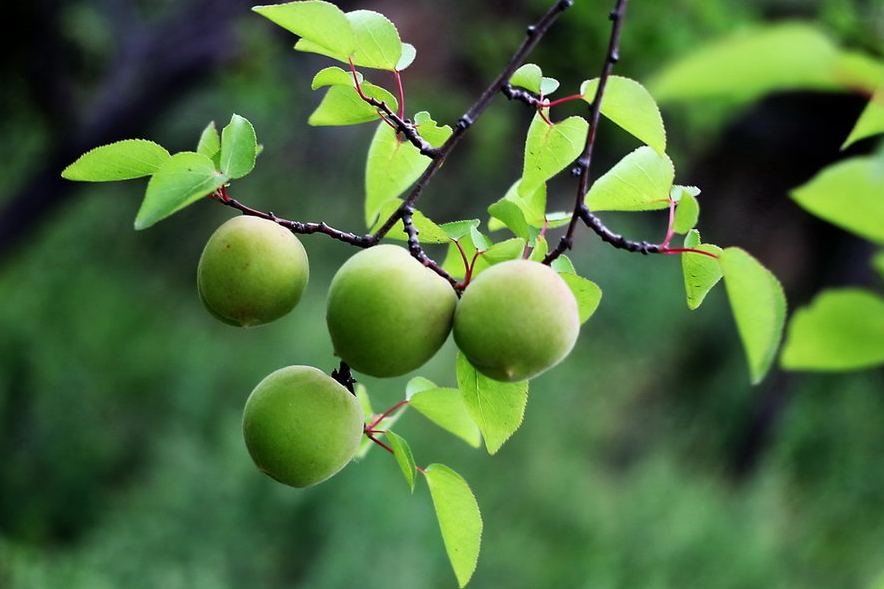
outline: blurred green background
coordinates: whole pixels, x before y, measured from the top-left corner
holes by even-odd
[[[142,233],[131,230],[144,182],[76,186],[57,179],[61,168],[90,146],[128,137],[148,137],[173,150],[191,149],[208,120],[223,125],[234,111],[251,119],[265,148],[255,172],[232,187],[234,197],[282,216],[361,231],[364,158],[373,127],[311,128],[304,123],[321,96],[308,90],[311,77],[327,60],[290,51],[294,39],[250,12],[242,0],[36,0],[7,7],[18,35],[3,38],[0,132],[0,569],[2,589],[442,588],[455,587],[425,486],[410,495],[392,458],[378,450],[318,487],[295,491],[259,474],[244,451],[239,422],[246,395],[265,374],[289,363],[336,367],[323,321],[325,289],[351,248],[321,236],[304,237],[313,275],[304,300],[290,316],[268,327],[238,331],[205,314],[195,291],[195,267],[204,241],[232,211],[205,201]],[[485,515],[483,551],[470,587],[633,589],[696,588],[873,588],[884,569],[884,378],[881,369],[844,375],[774,374],[752,388],[721,287],[694,313],[686,309],[677,257],[642,257],[607,248],[584,230],[572,255],[579,271],[601,285],[605,297],[567,362],[533,381],[525,424],[494,458],[474,450],[412,413],[397,428],[410,442],[419,463],[444,462],[468,479]],[[703,188],[701,230],[708,241],[747,248],[782,278],[793,308],[826,284],[882,285],[867,269],[869,246],[805,215],[785,194],[839,155],[838,148],[863,105],[863,97],[792,91],[739,107],[708,101],[664,110],[678,181]],[[343,9],[370,8],[387,14],[419,51],[406,77],[409,111],[430,110],[441,122],[454,122],[498,70],[547,0],[477,2],[374,0],[339,3]],[[856,0],[632,0],[617,72],[640,80],[707,40],[752,23],[798,18],[816,22],[844,44],[880,55],[884,2]],[[421,209],[438,221],[480,217],[518,175],[530,111],[499,96],[425,194]],[[532,57],[568,88],[597,75],[607,40],[609,1],[578,0]],[[633,141],[611,125],[601,126],[597,175],[634,147]],[[665,219],[610,215],[611,227],[637,239],[660,240]],[[405,378],[365,381],[377,408],[390,406],[404,395]],[[420,374],[444,386],[455,386],[451,342]],[[571,184],[552,182],[553,208],[567,207]]]

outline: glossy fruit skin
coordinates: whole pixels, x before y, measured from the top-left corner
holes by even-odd
[[[420,367],[438,351],[450,332],[457,299],[452,286],[444,279],[418,262],[402,247],[384,244],[358,252],[340,267],[330,285],[327,310],[327,323],[336,354],[356,371],[376,377],[392,377],[407,373]]]
[[[259,470],[280,482],[298,488],[310,486],[325,480],[338,472],[352,459],[358,448],[363,434],[364,416],[358,400],[342,385],[318,369],[308,366],[290,366],[278,370],[265,377],[251,393],[245,405],[243,416],[243,434],[248,451]]]
[[[267,324],[289,313],[299,301],[306,287],[309,276],[309,265],[306,252],[297,237],[286,229],[271,221],[252,216],[243,215],[229,220],[220,226],[209,239],[200,258],[197,274],[197,282],[201,301],[211,314],[225,323],[245,327]]]
[[[547,370],[565,358],[574,346],[579,333],[580,323],[576,301],[569,287],[553,269],[538,262],[523,260],[510,260],[490,267],[470,282],[464,291],[455,315],[453,331],[456,344],[477,370],[490,378],[505,382],[517,382],[527,380]]]

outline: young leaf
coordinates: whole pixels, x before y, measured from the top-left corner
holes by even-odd
[[[248,120],[234,113],[229,124],[221,132],[220,171],[233,179],[240,178],[248,174],[254,167],[257,154],[257,142],[254,128]]]
[[[385,434],[399,466],[403,473],[411,491],[414,490],[416,466],[412,451],[406,440],[391,430],[387,430]]]
[[[686,57],[670,65],[657,74],[647,85],[659,101],[719,97],[734,101],[749,101],[774,90],[801,89],[832,89],[838,86],[838,50],[829,38],[819,30],[807,24],[793,22],[747,31],[741,31],[730,37],[693,50]]]
[[[781,285],[774,275],[744,250],[731,247],[723,250],[719,256],[719,262],[721,266],[729,301],[746,354],[753,384],[760,382],[768,371],[775,357],[782,335],[786,311],[786,301]]]
[[[673,232],[680,234],[685,234],[695,227],[698,221],[700,209],[699,204],[695,196],[688,192],[682,191],[681,196],[676,207],[675,216],[673,226]]]
[[[216,128],[214,120],[205,127],[200,136],[196,152],[212,159],[220,168],[220,159],[219,155],[221,147],[220,137]]]
[[[410,406],[444,429],[466,441],[471,446],[477,448],[481,445],[481,438],[479,428],[470,416],[461,393],[458,389],[444,388],[431,388],[415,392],[410,398]]]
[[[609,76],[601,104],[601,113],[613,122],[658,152],[661,156],[665,154],[666,146],[666,135],[661,113],[653,98],[644,86],[632,79],[618,76]],[[581,93],[585,101],[591,103],[595,98],[599,80],[593,79],[584,82],[581,87]]]
[[[491,248],[492,244],[475,226],[470,228],[470,237],[474,246],[479,253],[484,252]]]
[[[479,428],[485,441],[486,448],[490,454],[496,453],[505,442],[520,426],[523,418],[528,396],[528,382],[506,383],[493,380],[479,373],[460,351],[457,357],[457,381],[469,413]]]
[[[140,139],[131,139],[117,142],[95,148],[84,154],[62,171],[61,176],[67,180],[96,182],[132,179],[150,175],[157,171],[161,165],[169,159],[170,155],[168,151],[156,143]]]
[[[542,72],[540,67],[532,63],[526,63],[517,69],[511,77],[509,82],[512,86],[521,87],[539,95],[541,94]]]
[[[406,385],[406,400],[410,401],[414,395],[420,392],[432,389],[439,388],[435,383],[424,377],[413,377]]]
[[[358,94],[354,88],[341,85],[334,85],[329,88],[320,104],[308,119],[308,124],[315,126],[336,126],[358,124],[378,120],[379,116],[376,108],[363,100]],[[398,106],[397,100],[387,90],[366,82],[361,84],[361,88],[366,96],[385,102],[391,109],[396,110]]]
[[[578,305],[578,312],[581,324],[586,322],[598,307],[603,293],[597,284],[587,279],[572,273],[560,273],[560,275],[569,287],[574,295]]]
[[[252,10],[302,38],[295,47],[296,49],[317,52],[340,60],[346,63],[357,47],[357,39],[350,22],[344,12],[334,4],[318,0],[307,0],[274,5],[255,6]]]
[[[402,51],[400,59],[395,69],[400,72],[411,65],[416,57],[416,48],[411,43],[402,43]]]
[[[884,244],[884,199],[882,195],[881,187],[884,182],[884,161],[872,156],[852,158],[829,166],[825,168],[804,185],[792,191],[791,196],[800,206],[809,212],[839,227],[880,244]]]
[[[447,553],[458,581],[459,587],[463,588],[467,584],[475,569],[479,554],[482,529],[482,520],[477,501],[465,480],[453,470],[441,464],[432,464],[423,471],[428,484]]]
[[[554,92],[554,91],[560,87],[560,83],[557,79],[549,77],[543,77],[541,81],[540,88],[540,94],[543,96],[548,96]]]
[[[568,256],[564,255],[560,255],[551,264],[552,269],[561,274],[564,273],[577,274],[575,266]]]
[[[701,254],[689,252],[682,254],[682,266],[688,307],[692,310],[697,309],[702,303],[708,293],[718,282],[722,276],[721,267],[717,259]],[[702,250],[718,256],[722,250],[715,245],[701,244],[699,233],[695,230],[690,230],[683,243],[685,248]]]
[[[659,154],[650,147],[642,146],[626,156],[593,184],[585,198],[587,206],[593,211],[615,210],[620,211],[642,211],[668,208],[670,192],[674,178],[674,167],[668,156]]]
[[[883,133],[884,133],[884,87],[880,87],[875,92],[860,116],[848,137],[840,149],[845,149],[857,141]]]
[[[528,240],[529,236],[529,231],[525,216],[519,205],[512,201],[505,198],[494,203],[488,207],[488,212],[493,218],[497,219],[517,237]]]
[[[382,122],[377,129],[370,145],[366,167],[366,192],[365,209],[366,223],[370,227],[378,216],[381,208],[385,202],[400,195],[417,180],[432,161],[409,142],[401,140],[393,128]],[[420,127],[421,136],[433,146],[441,145],[453,132],[449,126],[439,127],[433,122],[422,117]]]
[[[884,299],[876,294],[857,288],[825,290],[815,298],[809,306],[798,309],[791,318],[781,358],[781,367],[791,370],[812,370],[831,371],[852,370],[870,367],[884,363]]]
[[[533,261],[541,262],[545,257],[549,250],[548,243],[544,236],[538,236],[535,240],[529,259]]]
[[[206,156],[193,152],[181,152],[172,156],[154,173],[149,182],[145,196],[135,220],[135,229],[139,230],[147,228],[172,214],[210,194],[228,182],[231,178],[217,171],[213,161]]]
[[[356,37],[356,49],[352,56],[355,65],[371,68],[382,69],[391,71],[397,69],[402,53],[402,44],[397,30],[393,23],[381,14],[368,10],[357,10],[345,14]]]
[[[479,220],[476,219],[472,220],[464,220],[445,223],[439,226],[443,230],[446,232],[450,239],[454,240],[458,240],[470,233],[473,228],[477,228],[481,224]]]
[[[355,87],[354,80],[352,73],[346,71],[336,66],[332,66],[320,70],[314,77],[311,83],[311,89],[316,90],[322,87],[337,85]],[[364,78],[361,73],[357,72],[355,77],[361,84]]]
[[[588,129],[588,122],[580,116],[572,116],[559,123],[550,126],[538,113],[530,125],[526,141],[522,178],[518,188],[518,194],[524,198],[529,196],[548,180],[570,165],[583,152]]]

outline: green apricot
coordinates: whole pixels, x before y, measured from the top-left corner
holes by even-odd
[[[327,479],[342,469],[356,453],[363,434],[364,416],[358,400],[345,387],[323,372],[310,366],[290,366],[278,370],[265,377],[251,393],[245,405],[243,416],[243,434],[248,451],[259,470],[280,482],[298,488],[312,485]]]
[[[457,302],[456,293],[447,281],[412,257],[406,249],[393,245],[380,245],[358,252],[342,265],[331,282],[328,298],[327,323],[336,354],[356,371],[376,377],[390,377],[404,374],[420,367],[438,351],[448,336]]]
[[[511,260],[491,266],[469,283],[462,296],[454,318],[453,334],[457,346],[478,371],[492,379],[505,382],[515,382],[527,380],[545,371],[564,359],[574,346],[579,333],[580,323],[576,301],[570,289],[561,277],[549,267],[538,262],[523,260]]]
[[[296,236],[276,223],[258,217],[243,215],[229,220],[220,226],[209,239],[199,260],[197,280],[200,299],[211,314],[223,322],[233,325],[247,327],[269,323],[287,314],[299,301],[306,287],[309,276],[309,266],[306,252]]]

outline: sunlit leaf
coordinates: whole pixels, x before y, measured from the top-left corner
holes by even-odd
[[[531,63],[526,63],[517,69],[510,78],[510,85],[526,89],[536,94],[541,94],[542,71],[538,65]]]
[[[147,176],[157,171],[170,157],[169,152],[155,142],[139,139],[131,139],[117,142],[95,148],[84,154],[62,171],[62,177],[69,180],[98,182],[124,180]]]
[[[860,116],[847,139],[842,146],[843,150],[857,141],[883,133],[884,133],[884,86],[876,91],[863,111]]]
[[[580,321],[582,323],[586,322],[597,309],[601,300],[602,292],[597,284],[585,278],[572,273],[559,273],[562,278],[571,290],[574,295],[577,302]]]
[[[825,168],[804,185],[792,191],[791,195],[794,200],[807,211],[839,227],[880,244],[884,244],[884,197],[882,191],[884,184],[884,161],[874,157],[856,157],[829,166]]]
[[[674,167],[668,156],[659,154],[650,147],[642,146],[626,156],[593,184],[586,196],[585,201],[591,211],[615,210],[620,211],[642,211],[668,208],[670,192],[674,178]]]
[[[688,192],[683,191],[676,207],[675,216],[673,226],[673,232],[680,234],[685,234],[695,227],[698,221],[700,209],[699,204],[695,196]]]
[[[334,4],[318,0],[306,0],[273,5],[255,6],[252,10],[310,43],[304,44],[299,42],[295,49],[313,51],[345,61],[357,48],[357,39],[350,22],[344,12]]]
[[[513,238],[494,244],[481,254],[479,259],[483,261],[488,267],[501,262],[520,258],[525,249],[526,241],[520,238]]]
[[[311,89],[316,90],[322,87],[336,85],[355,87],[353,74],[342,69],[336,66],[332,66],[320,70],[314,77],[311,83]],[[356,78],[360,83],[363,81],[363,75],[357,71]]]
[[[550,125],[537,113],[530,125],[526,140],[522,178],[518,188],[519,194],[524,198],[530,195],[548,180],[564,169],[571,165],[584,149],[588,127],[587,121],[580,116],[572,116],[559,123]]]
[[[362,99],[354,88],[341,85],[334,85],[329,87],[322,101],[308,119],[308,124],[315,126],[333,126],[359,124],[378,120],[379,116],[376,108]],[[398,107],[397,100],[389,92],[382,88],[366,82],[361,85],[364,95],[386,103],[394,112]]]
[[[500,221],[516,236],[527,240],[529,237],[528,225],[525,219],[525,215],[519,205],[512,201],[504,198],[494,203],[488,207],[488,211],[491,216]]]
[[[481,432],[490,455],[496,453],[505,442],[521,425],[527,401],[528,391],[528,382],[506,383],[493,380],[479,373],[470,363],[462,353],[458,353],[457,362],[457,381],[468,410]]]
[[[442,428],[459,437],[473,447],[479,447],[481,441],[480,430],[469,414],[460,390],[448,388],[429,388],[415,393],[410,397],[410,406]]]
[[[180,152],[170,157],[151,177],[145,196],[135,220],[135,228],[139,230],[148,228],[161,220],[208,195],[225,184],[230,178],[216,170],[213,160],[203,155],[193,152]]]
[[[391,71],[397,69],[402,53],[402,46],[397,29],[392,22],[381,14],[368,10],[356,10],[346,14],[356,38],[356,49],[352,56],[354,65]]]
[[[776,355],[782,335],[786,311],[786,301],[781,285],[774,275],[749,254],[742,249],[731,247],[723,250],[718,257],[731,307],[747,358],[753,385],[759,383],[768,371]]]
[[[552,262],[551,267],[559,273],[564,273],[577,274],[576,268],[573,263],[568,256],[564,255],[560,255]]]
[[[482,530],[482,520],[477,501],[465,480],[453,470],[441,464],[432,464],[423,471],[428,484],[447,553],[460,587],[465,587],[476,568],[480,547]]]
[[[413,492],[415,483],[415,462],[412,451],[406,440],[391,430],[386,430],[386,437],[392,450],[399,466],[403,473],[411,491]]]
[[[196,152],[212,159],[220,168],[220,158],[221,142],[220,137],[215,125],[214,120],[205,127],[200,136]]]
[[[700,306],[711,289],[718,283],[722,276],[721,266],[716,258],[697,253],[685,252],[681,259],[688,307],[693,311]],[[710,253],[717,257],[723,251],[718,246],[700,243],[700,234],[695,230],[691,230],[684,239],[684,248],[696,249]]]
[[[409,43],[402,43],[401,57],[396,67],[397,71],[402,71],[411,65],[416,57],[416,50],[415,46]]]
[[[254,167],[257,155],[257,142],[254,128],[248,120],[234,113],[229,123],[222,131],[221,138],[220,161],[220,171],[233,179],[240,178],[251,172]]]
[[[458,240],[467,235],[470,234],[471,230],[478,227],[480,222],[479,219],[455,221],[442,224],[439,227],[444,230],[451,239]]]
[[[666,145],[666,135],[662,117],[656,102],[644,86],[632,79],[618,76],[609,76],[601,104],[601,113],[613,122],[655,150],[661,155],[665,155]],[[593,79],[582,83],[581,93],[587,102],[593,102],[598,86],[599,79]]]
[[[548,241],[542,236],[538,236],[534,241],[533,248],[529,256],[529,260],[541,262],[545,257],[549,250]]]
[[[491,242],[479,231],[477,227],[471,227],[470,232],[470,237],[475,248],[478,252],[483,252],[491,248]]]

